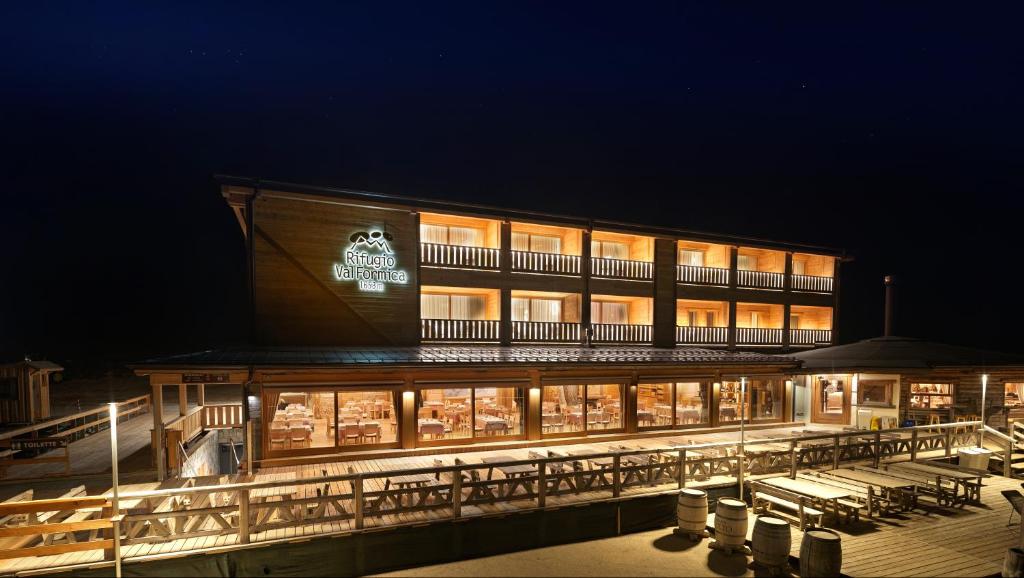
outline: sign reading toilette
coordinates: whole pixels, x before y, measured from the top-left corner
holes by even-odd
[[[410,278],[405,270],[399,268],[398,260],[389,243],[395,239],[392,234],[381,230],[357,231],[349,236],[350,245],[343,251],[343,262],[334,264],[334,274],[337,281],[355,282],[360,291],[375,292],[384,292],[388,285],[395,284],[405,285]]]

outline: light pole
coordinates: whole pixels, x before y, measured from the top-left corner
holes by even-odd
[[[746,378],[741,376],[740,381],[741,386],[740,407],[739,415],[740,417],[740,445],[738,469],[739,500],[744,500],[744,483],[745,439],[745,412],[746,390]]]
[[[982,374],[982,399],[980,415],[981,424],[979,428],[980,433],[980,437],[979,441],[980,447],[984,447],[985,419],[985,414],[988,378],[988,374]]]
[[[115,573],[116,578],[121,578],[120,532],[119,497],[118,447],[117,438],[117,427],[118,403],[109,403],[109,426],[111,440],[112,478],[112,494],[111,505],[112,515],[115,521],[113,525],[114,539],[114,551]]]

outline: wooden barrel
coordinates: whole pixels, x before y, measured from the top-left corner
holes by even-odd
[[[678,497],[677,504],[677,519],[680,532],[691,534],[702,534],[706,529],[708,514],[708,502],[706,492],[694,489],[682,489]]]
[[[715,538],[719,545],[731,548],[740,548],[745,545],[748,522],[747,517],[746,504],[739,500],[723,498],[717,501],[716,513],[714,522]]]
[[[752,550],[754,562],[771,567],[778,567],[788,565],[791,546],[791,535],[789,522],[776,516],[766,515],[760,515],[755,522],[752,534]]]
[[[800,551],[800,576],[833,577],[840,576],[842,561],[841,539],[838,534],[830,530],[819,528],[807,530],[803,536]]]
[[[1024,574],[1024,549],[1016,547],[1007,549],[1001,574],[1002,578],[1021,578]]]

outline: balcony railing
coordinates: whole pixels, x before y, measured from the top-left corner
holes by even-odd
[[[653,279],[653,263],[645,261],[625,260],[605,258],[591,258],[591,275],[595,277],[600,277],[617,279],[638,280],[648,280]]]
[[[682,265],[677,265],[677,281],[682,283],[704,285],[729,286],[729,269],[720,268]]]
[[[523,342],[579,342],[581,338],[581,327],[580,323],[560,322],[534,322],[512,321],[512,340]]]
[[[421,319],[421,339],[425,341],[457,341],[480,342],[491,341],[496,343],[499,339],[499,332],[500,322],[496,320],[475,320]]]
[[[427,243],[421,243],[421,264],[431,266],[462,267],[471,268],[498,269],[500,265],[500,249],[481,247],[451,245]]]
[[[747,288],[773,289],[782,290],[784,285],[784,274],[772,272],[743,270],[737,270],[737,286]]]
[[[725,345],[728,341],[728,327],[693,326],[676,326],[676,344],[694,344]]]
[[[591,324],[593,332],[592,341],[596,343],[651,343],[652,339],[652,325],[612,324]]]
[[[511,270],[521,272],[548,273],[560,274],[579,275],[581,271],[581,257],[576,255],[569,255],[522,251],[511,251]]]
[[[808,329],[790,329],[790,345],[797,345],[831,344],[832,338],[832,330]]]
[[[826,293],[833,293],[833,277],[828,277],[792,274],[791,277],[791,288],[795,291],[800,291]]]
[[[783,330],[775,328],[742,328],[738,327],[736,330],[736,340],[737,344],[746,345],[782,345]]]

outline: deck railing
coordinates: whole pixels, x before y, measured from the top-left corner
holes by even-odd
[[[509,510],[523,511],[548,509],[550,499],[571,495],[574,504],[620,498],[627,489],[631,495],[673,494],[686,486],[735,483],[752,474],[778,474],[795,478],[801,468],[833,469],[855,462],[878,468],[882,460],[904,455],[915,461],[924,451],[949,458],[956,447],[975,445],[979,421],[882,430],[817,432],[750,441],[748,448],[736,441],[564,453],[559,447],[539,448],[530,458],[486,463],[468,463],[445,454],[431,467],[356,472],[308,477],[275,473],[275,480],[253,481],[251,476],[232,476],[230,483],[202,486],[191,485],[196,480],[181,480],[182,487],[121,493],[117,511],[105,507],[111,495],[82,496],[58,505],[54,499],[0,504],[0,528],[26,539],[10,557],[53,555],[51,567],[42,562],[34,567],[57,568],[68,559],[54,554],[109,547],[118,540],[126,559],[146,555],[151,548],[129,548],[133,545],[174,542],[175,556],[200,552],[218,536],[234,536],[237,545],[276,540],[283,534],[307,541],[311,535],[334,536],[384,527],[443,523],[461,518],[508,514]],[[113,535],[92,532],[64,550],[39,546],[48,534],[65,530],[51,525],[71,517],[91,523],[79,529],[106,528],[116,519]],[[45,511],[54,513],[45,523],[2,514]],[[430,478],[430,483],[410,485],[391,482],[404,476]],[[478,506],[501,503],[499,513],[485,514]],[[515,477],[500,475],[501,468],[521,468]],[[429,522],[415,513],[430,511]],[[561,499],[553,507],[565,507]]]
[[[420,243],[421,256],[421,264],[431,266],[458,267],[489,269],[498,269],[500,265],[500,250],[495,248],[425,243]]]
[[[592,341],[596,343],[651,343],[652,339],[652,325],[612,324],[591,324],[593,332]]]
[[[227,403],[223,404],[209,404],[202,406],[202,425],[203,429],[219,429],[238,428],[243,427],[244,423],[241,403]]]
[[[495,342],[499,340],[500,321],[496,320],[457,320],[435,319],[421,319],[421,339],[425,341],[462,342]]]
[[[782,345],[783,330],[774,328],[746,328],[738,327],[736,330],[736,340],[737,344],[750,345]]]
[[[702,285],[725,286],[729,285],[730,270],[725,268],[704,267],[700,266],[677,265],[677,281],[682,283]]]
[[[579,275],[581,271],[581,257],[576,255],[570,255],[523,251],[511,251],[511,270],[519,272],[548,273],[572,275]]]
[[[676,326],[676,343],[690,345],[691,344],[706,345],[725,345],[728,341],[728,327],[723,327],[681,326]]]
[[[793,291],[828,293],[833,293],[833,277],[816,276],[791,274],[791,287]]]
[[[653,279],[653,263],[646,261],[612,259],[610,258],[596,258],[591,258],[591,275],[595,277],[630,280],[649,280]]]
[[[783,289],[784,285],[784,274],[774,272],[743,270],[737,270],[737,287],[779,290]]]
[[[790,345],[803,345],[830,344],[832,340],[832,334],[831,330],[806,329],[790,329]]]
[[[580,323],[560,322],[530,322],[512,321],[512,340],[522,342],[547,342],[578,343],[581,339],[581,327]]]

